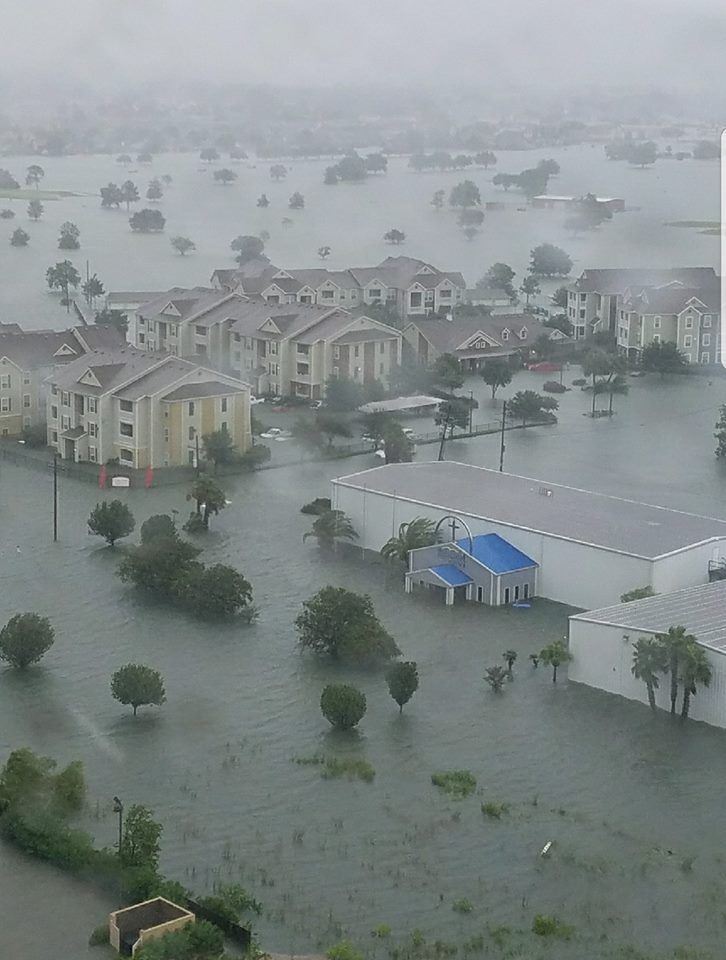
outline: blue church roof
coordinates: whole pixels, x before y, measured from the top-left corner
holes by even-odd
[[[442,580],[451,586],[459,586],[473,582],[471,578],[459,568],[451,564],[442,564],[430,568],[431,572],[435,574]]]
[[[456,541],[456,545],[466,552],[471,554],[474,558],[495,574],[502,574],[537,566],[536,562],[497,534],[492,533],[485,535],[479,535],[472,538],[470,547],[470,541],[468,537],[462,538]]]

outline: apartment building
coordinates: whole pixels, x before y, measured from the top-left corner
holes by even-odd
[[[647,288],[660,287],[676,281],[691,289],[709,288],[718,285],[719,279],[713,268],[701,267],[688,267],[659,270],[624,269],[587,269],[572,283],[568,285],[567,317],[574,327],[575,340],[587,340],[597,331],[616,333],[619,324],[623,301],[626,294],[632,296]]]
[[[124,340],[114,328],[105,326],[76,327],[63,331],[40,330],[26,332],[16,324],[0,324],[0,436],[10,437],[19,436],[23,429],[46,420],[46,391],[44,382],[53,369],[64,365],[98,348],[119,346]]]
[[[626,291],[618,316],[617,335],[618,350],[632,360],[638,360],[644,347],[652,343],[663,342],[674,342],[689,364],[709,365],[720,362],[721,341],[720,292],[719,282],[717,277],[715,282],[692,289],[676,281],[663,286]]]
[[[433,316],[413,319],[404,327],[403,336],[419,363],[424,366],[433,362],[443,354],[451,354],[458,359],[463,370],[471,371],[480,369],[488,360],[511,357],[522,352],[527,353],[534,338],[529,332],[533,321],[531,316],[524,313],[498,316],[463,317],[451,319]]]
[[[186,465],[194,462],[197,445],[205,434],[221,430],[228,432],[238,450],[243,453],[251,444],[249,386],[237,379],[188,360],[127,346],[116,350],[93,352],[54,370],[48,378],[48,442],[64,459],[104,463],[114,459],[126,466],[139,469]]]

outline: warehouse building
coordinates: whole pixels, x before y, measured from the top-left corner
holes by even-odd
[[[712,669],[712,679],[708,688],[699,687],[691,702],[690,717],[721,727],[726,727],[726,581],[721,580],[657,596],[588,612],[570,618],[569,647],[572,658],[568,672],[569,679],[637,701],[648,703],[646,684],[632,675],[633,649],[639,638],[652,638],[657,633],[666,633],[671,626],[684,626],[697,640],[704,649]],[[669,679],[664,676],[655,692],[657,707],[670,710]]]
[[[657,594],[706,583],[726,560],[726,521],[450,461],[427,463],[405,463],[384,465],[332,480],[332,507],[345,512],[352,520],[363,548],[377,552],[388,539],[398,533],[399,525],[421,516],[437,521],[453,516],[452,525],[474,537],[495,533],[536,565],[536,595],[590,610],[616,603],[623,592],[650,585]],[[444,563],[439,557],[425,569]],[[461,541],[453,529],[449,540]]]

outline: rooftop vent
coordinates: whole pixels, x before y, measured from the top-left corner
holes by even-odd
[[[553,497],[553,491],[551,488],[540,486],[538,490],[539,495],[547,497]]]

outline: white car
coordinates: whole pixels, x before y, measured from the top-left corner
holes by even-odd
[[[265,403],[265,398],[258,398],[254,395],[250,395],[250,405],[255,405]]]
[[[412,428],[409,427],[401,429],[404,435],[412,441],[415,437],[415,432]]]
[[[276,439],[282,435],[282,429],[273,427],[260,434],[261,438],[268,439]]]

